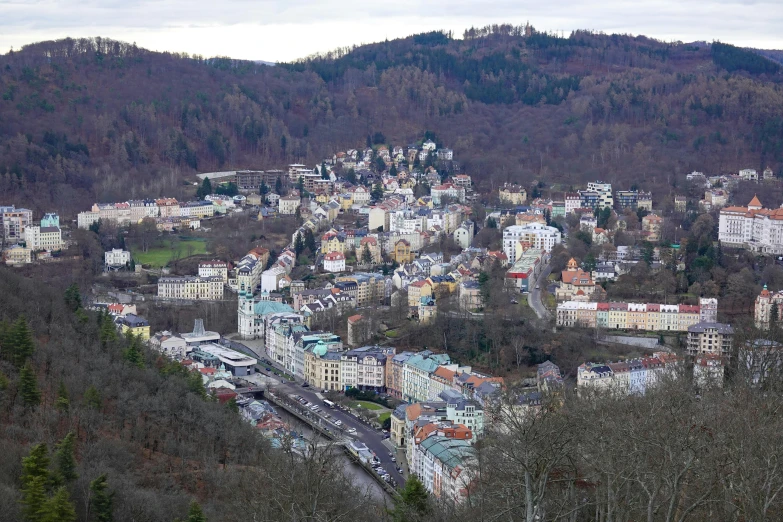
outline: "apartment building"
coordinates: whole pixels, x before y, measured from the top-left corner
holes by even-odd
[[[727,357],[731,356],[732,343],[734,334],[733,328],[729,324],[700,322],[688,327],[687,348],[689,355],[695,355],[712,354],[723,357]]]
[[[0,225],[2,225],[0,232],[3,234],[2,241],[6,245],[20,242],[25,240],[25,229],[32,224],[33,220],[32,210],[17,207],[13,206],[0,206]]]
[[[198,272],[199,277],[205,278],[210,277],[220,277],[224,283],[228,282],[229,263],[217,260],[213,260],[209,261],[203,261],[199,263]]]
[[[619,302],[601,303],[577,301],[566,301],[557,305],[556,326],[569,327],[580,326],[613,329],[620,329],[656,331],[674,331],[687,332],[688,328],[700,322],[702,318],[701,305],[676,305],[629,303]],[[713,308],[713,300],[710,299],[706,306]]]
[[[549,253],[555,245],[562,241],[562,234],[557,228],[548,226],[542,223],[528,223],[530,224],[519,226],[516,225],[507,227],[503,230],[503,251],[507,256],[510,263],[516,262],[519,256],[524,250],[520,246],[520,242],[529,244],[529,247],[539,250],[543,250]]]
[[[370,390],[380,392],[384,390],[386,381],[385,374],[387,358],[392,357],[395,352],[394,348],[375,346],[366,346],[341,353],[341,381],[342,389],[358,388],[362,390]]]
[[[27,247],[35,251],[45,250],[51,251],[62,250],[63,244],[61,230],[59,227],[44,227],[32,225],[28,225],[25,229],[24,234]]]
[[[211,277],[183,276],[185,277],[161,277],[158,282],[158,297],[170,299],[199,300],[218,300],[223,299],[224,286],[224,282],[222,278],[218,276]]]
[[[724,245],[736,247],[745,247],[757,253],[779,255],[783,254],[783,208],[771,209],[764,209],[758,197],[755,195],[747,207],[728,207],[721,209],[719,217],[719,239]]]
[[[642,395],[649,389],[655,386],[667,375],[673,375],[681,364],[681,360],[676,355],[666,352],[655,352],[653,356],[623,361],[604,363],[594,363],[586,362],[579,366],[577,377],[577,392],[583,394],[588,391],[594,391],[624,395]]]

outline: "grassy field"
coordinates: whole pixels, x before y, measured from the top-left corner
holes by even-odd
[[[353,401],[351,405],[355,408],[360,407],[369,410],[378,410],[385,409],[380,405],[374,403],[366,401]]]
[[[380,415],[379,414],[378,421],[382,424],[387,420],[385,419],[389,419],[391,415],[391,413],[387,412]]]
[[[149,265],[155,267],[164,267],[174,258],[176,253],[178,258],[183,258],[192,255],[206,254],[206,242],[202,240],[192,239],[179,241],[176,245],[176,250],[172,250],[171,245],[167,242],[162,242],[157,244],[146,252],[142,252],[140,248],[130,247],[134,261],[138,264]]]

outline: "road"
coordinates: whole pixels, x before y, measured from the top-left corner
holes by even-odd
[[[547,263],[537,278],[533,287],[529,289],[528,298],[528,303],[529,305],[540,319],[550,319],[551,315],[542,302],[542,292],[546,291],[549,276],[551,272],[551,265]]]
[[[333,417],[328,420],[321,417],[322,424],[332,430],[339,432],[340,428],[334,426],[332,420],[342,420],[345,437],[357,439],[365,444],[379,459],[383,468],[389,473],[391,477],[400,487],[404,486],[405,478],[396,470],[397,463],[391,461],[390,450],[384,442],[384,433],[366,424],[349,413],[336,408],[332,410],[325,406],[322,399],[317,396],[321,390],[315,390],[310,387],[304,388],[299,384],[286,381],[281,383],[281,378],[265,370],[269,365],[257,367],[257,371],[261,374],[274,379],[275,384],[269,389],[278,395],[300,395],[306,400],[321,407],[321,413],[327,413]],[[346,431],[351,428],[356,429],[356,435],[350,435]]]

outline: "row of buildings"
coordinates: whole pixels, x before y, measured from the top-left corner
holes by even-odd
[[[558,304],[556,314],[556,325],[562,327],[572,327],[577,326],[625,330],[668,331],[686,332],[689,327],[701,322],[712,323],[717,322],[717,298],[700,298],[700,305],[678,305],[638,303],[566,301]]]

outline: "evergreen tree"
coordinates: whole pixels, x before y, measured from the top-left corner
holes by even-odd
[[[21,368],[19,376],[19,390],[25,407],[34,407],[40,404],[41,394],[37,383],[36,376],[29,361]]]
[[[82,305],[81,297],[78,285],[76,283],[72,283],[67,289],[64,295],[65,303],[69,310],[73,312],[79,309]]]
[[[301,254],[305,247],[304,243],[303,234],[299,233],[298,235],[297,233],[294,243],[294,250],[297,257]]]
[[[362,251],[361,260],[363,264],[368,264],[372,263],[372,255],[369,248],[368,244],[365,244]]]
[[[189,373],[187,377],[187,385],[189,390],[197,395],[202,399],[206,399],[207,397],[206,391],[200,373],[195,371]]]
[[[55,461],[57,468],[57,472],[59,479],[65,483],[69,483],[78,478],[76,471],[75,448],[75,437],[73,432],[69,432],[57,446],[55,454]]]
[[[40,521],[45,509],[47,500],[46,491],[49,480],[48,466],[50,461],[46,444],[42,443],[32,447],[29,456],[22,458],[22,473],[21,478],[22,488],[22,496],[21,501],[24,520],[30,522]]]
[[[105,349],[108,343],[116,341],[118,338],[116,328],[110,314],[107,312],[101,312],[98,316],[99,326],[99,337],[102,347]]]
[[[428,493],[421,481],[413,474],[406,482],[405,486],[395,503],[395,508],[392,514],[393,518],[396,522],[411,522],[415,520],[426,520],[431,511]]]
[[[321,169],[320,167],[320,172],[322,179],[326,180],[330,179],[325,162],[322,162]]]
[[[97,410],[101,409],[102,405],[102,399],[100,394],[94,386],[89,386],[85,392],[83,398],[86,405],[92,408]]]
[[[275,184],[275,193],[279,195],[282,195],[282,182],[280,177],[277,177]]]
[[[259,194],[262,196],[267,196],[265,195],[269,193],[269,188],[267,184],[266,184],[264,180],[263,179],[259,188]]]
[[[392,162],[389,173],[390,176],[395,177],[398,175],[398,172],[395,164],[393,163]]]
[[[778,305],[773,302],[770,307],[770,327],[774,329],[777,327],[779,319],[779,312]]]
[[[58,392],[56,402],[56,408],[61,411],[68,411],[70,403],[66,386],[65,386],[64,382],[61,381],[58,388]]]
[[[205,178],[202,183],[202,184],[197,190],[196,195],[197,199],[202,200],[213,192],[211,182],[209,178]]]
[[[498,228],[497,227],[497,222],[493,217],[489,217],[487,220],[487,228],[494,229]]]
[[[77,520],[74,506],[69,496],[68,491],[65,487],[59,487],[51,498],[47,501],[39,518],[40,522],[74,522]]]
[[[113,518],[113,502],[114,492],[108,492],[107,476],[103,474],[90,483],[92,512],[98,522],[112,522]]]
[[[371,197],[376,201],[380,200],[383,198],[383,194],[384,194],[383,188],[380,182],[378,182],[373,188],[371,192]]]
[[[344,176],[346,180],[347,181],[352,184],[356,184],[357,180],[356,171],[352,168],[348,170],[348,171]]]
[[[317,250],[316,242],[314,236],[313,231],[308,228],[305,233],[304,242],[304,247],[310,251],[315,254]]]
[[[144,358],[140,343],[139,337],[135,336],[130,332],[127,332],[126,338],[128,346],[123,353],[123,358],[131,364],[140,368],[144,368]]]
[[[129,269],[131,272],[135,272],[136,270],[136,266],[135,261],[131,256],[131,259],[129,265]]]
[[[206,522],[207,520],[203,512],[201,506],[197,502],[193,501],[190,505],[187,522]]]
[[[5,341],[3,344],[3,348],[8,357],[17,367],[21,367],[30,356],[32,356],[35,347],[31,330],[24,316],[20,316],[14,323],[10,330],[5,337]]]

